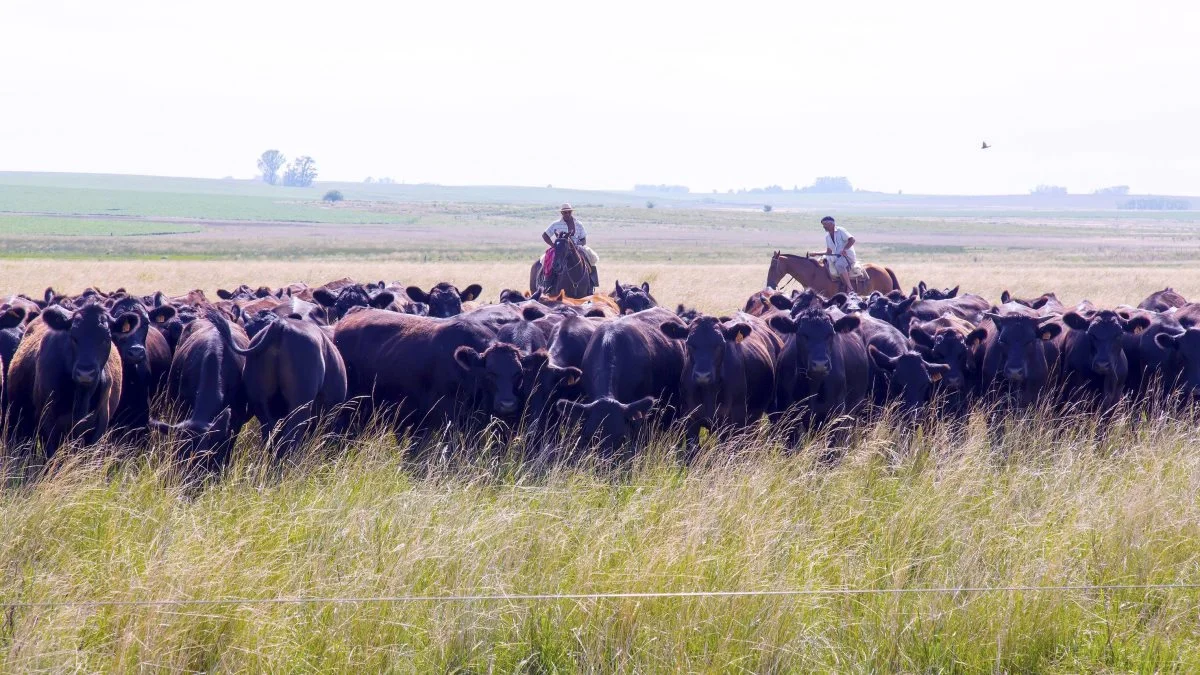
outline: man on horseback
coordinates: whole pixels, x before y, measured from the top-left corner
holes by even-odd
[[[825,253],[826,264],[829,269],[837,272],[844,291],[849,292],[854,289],[850,279],[850,272],[856,265],[856,254],[853,249],[855,238],[842,227],[837,226],[833,217],[827,216],[822,219],[821,223],[826,232],[825,241],[827,245]]]
[[[549,226],[542,235],[543,240],[552,250],[554,246],[554,238],[562,233],[566,233],[587,259],[590,267],[590,280],[593,287],[599,287],[597,266],[598,256],[587,244],[587,234],[582,224],[573,217],[573,210],[570,204],[564,203],[560,209],[560,219]],[[549,275],[550,269],[543,269],[543,275]]]

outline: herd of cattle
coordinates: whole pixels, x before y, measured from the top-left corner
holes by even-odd
[[[684,425],[691,439],[701,430],[751,425],[765,415],[786,411],[797,424],[819,425],[893,402],[908,412],[936,403],[938,414],[963,414],[974,402],[994,395],[1021,407],[1046,399],[1107,411],[1126,397],[1138,400],[1200,397],[1200,306],[1167,287],[1132,307],[1063,306],[1052,292],[1026,300],[1003,295],[998,305],[974,294],[925,287],[863,297],[767,289],[751,295],[741,312],[721,318],[659,307],[647,284],[623,286],[584,299],[547,298],[506,290],[497,304],[478,304],[481,288],[441,283],[430,289],[343,279],[315,288],[299,282],[282,288],[219,290],[216,302],[198,290],[174,297],[88,290],[79,295],[0,296],[0,353],[5,424],[10,448],[29,448],[37,440],[48,457],[68,438],[91,444],[106,436],[129,439],[167,432],[187,451],[220,464],[244,423],[254,416],[277,453],[288,452],[323,422],[339,433],[351,433],[375,412],[386,412],[399,428],[420,430],[499,419],[550,441],[559,430],[578,423],[584,439],[611,450],[633,437],[639,424],[652,410]]]

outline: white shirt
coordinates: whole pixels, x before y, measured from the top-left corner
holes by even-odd
[[[546,229],[545,234],[553,241],[557,233],[562,232],[567,232],[568,228],[567,223],[561,219],[552,224]],[[574,224],[575,230],[574,243],[577,245],[582,245],[587,236],[586,230],[578,219],[575,219]]]
[[[833,234],[826,233],[825,240],[828,249],[832,251],[835,257],[839,254],[843,254],[852,266],[856,261],[856,255],[853,249],[846,249],[846,245],[848,241],[853,236],[841,226],[836,226]]]

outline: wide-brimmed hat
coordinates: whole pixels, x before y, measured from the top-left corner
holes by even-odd
[[[569,212],[573,211],[573,210],[572,206],[568,203],[563,203],[560,208],[560,212]]]

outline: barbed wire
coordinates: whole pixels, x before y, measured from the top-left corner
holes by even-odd
[[[0,601],[0,607],[10,610],[22,609],[234,605],[363,604],[509,602],[528,602],[580,600],[702,598],[780,597],[793,596],[847,596],[921,594],[984,594],[989,593],[1142,591],[1165,590],[1199,590],[1200,583],[1177,584],[1033,585],[940,587],[890,588],[840,588],[761,590],[629,592],[435,595],[389,596],[300,596],[265,598],[194,598],[127,600],[60,600],[25,602]]]

